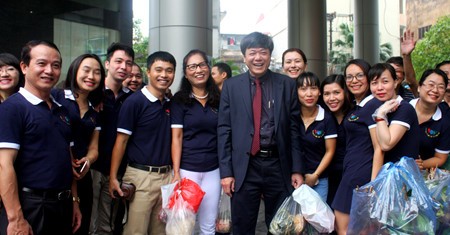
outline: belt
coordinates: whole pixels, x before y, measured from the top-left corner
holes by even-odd
[[[268,158],[278,158],[279,156],[278,149],[277,147],[274,147],[270,148],[261,148],[258,153],[255,154],[255,157]]]
[[[41,190],[31,189],[23,186],[22,191],[26,193],[31,194],[42,197],[43,198],[49,199],[53,199],[60,200],[60,201],[69,199],[71,196],[71,190]]]
[[[129,163],[128,165],[131,167],[142,170],[150,172],[152,172],[160,174],[164,174],[170,172],[172,168],[170,165],[162,166],[153,166],[143,165],[135,163]]]

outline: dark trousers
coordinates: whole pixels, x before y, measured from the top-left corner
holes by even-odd
[[[88,235],[89,233],[89,229],[90,225],[92,208],[93,198],[92,177],[90,173],[87,173],[84,178],[78,181],[77,180],[77,185],[78,195],[80,199],[80,203],[79,205],[82,216],[81,226],[80,227],[75,234],[76,235]]]
[[[272,158],[250,157],[250,159],[246,177],[242,186],[238,191],[234,193],[231,199],[232,223],[233,235],[250,234],[255,234],[255,231],[261,198],[263,195],[265,208],[265,219],[267,227],[269,227],[270,223],[278,208],[289,193],[283,180],[279,158]]]
[[[72,234],[72,217],[73,205],[71,196],[63,200],[59,200],[55,198],[45,198],[32,194],[23,192],[19,192],[22,209],[25,218],[31,226],[35,235],[68,235]],[[6,234],[8,223],[6,212],[3,206],[0,213],[0,234]]]

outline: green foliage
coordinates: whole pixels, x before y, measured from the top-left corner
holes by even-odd
[[[416,77],[420,78],[423,73],[426,69],[433,68],[435,67],[435,65],[445,60],[450,60],[450,16],[446,16],[439,19],[436,24],[432,26],[422,39],[417,43],[415,49],[412,54],[412,60],[414,68],[416,72]]]
[[[148,36],[143,36],[140,27],[141,23],[142,23],[140,19],[135,19],[137,20],[133,20],[133,49],[135,53],[135,62],[140,65],[143,69],[146,67],[146,59],[148,55],[149,40]]]
[[[347,62],[353,58],[354,32],[353,26],[345,23],[339,25],[340,38],[334,41],[333,44],[335,48],[329,52],[329,61],[332,67],[333,73],[343,73],[343,69],[344,69]],[[392,45],[389,43],[385,43],[380,46],[380,61],[385,61],[392,56]]]

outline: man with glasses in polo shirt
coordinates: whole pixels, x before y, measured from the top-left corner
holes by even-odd
[[[159,51],[150,55],[147,59],[147,75],[149,79],[149,84],[131,95],[124,103],[120,111],[117,128],[117,136],[111,161],[110,180],[110,194],[114,196],[115,192],[123,196],[117,176],[118,169],[124,155],[126,155],[128,164],[123,178],[123,182],[135,184],[137,193],[131,198],[128,213],[128,220],[124,227],[124,234],[165,234],[165,224],[157,218],[162,206],[162,201],[160,187],[171,182],[171,135],[169,103],[165,93],[172,83],[174,78],[176,65],[175,59],[170,53]]]
[[[73,172],[70,149],[71,133],[70,121],[66,110],[51,97],[50,92],[59,79],[61,71],[61,56],[57,46],[50,42],[36,40],[28,42],[22,50],[22,60],[20,65],[25,77],[25,86],[0,106],[0,193],[4,205],[0,213],[0,234],[71,234],[79,228],[81,220],[76,192],[72,192],[74,197],[72,201],[71,188],[75,191],[77,185],[73,183]],[[75,225],[72,230],[72,219]]]

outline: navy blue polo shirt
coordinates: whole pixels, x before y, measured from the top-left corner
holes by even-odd
[[[445,154],[450,154],[450,122],[444,120],[450,120],[450,113],[443,114],[442,110],[438,106],[436,110],[430,120],[424,122],[419,125],[419,136],[420,142],[419,147],[419,151],[421,159],[425,160],[434,157],[435,152]],[[410,104],[415,108],[419,99],[410,100]]]
[[[311,123],[305,131],[305,126],[301,124],[301,141],[305,155],[304,159],[305,163],[305,173],[310,174],[316,170],[320,163],[326,151],[326,145],[325,143],[326,139],[337,138],[337,132],[336,123],[331,113],[325,111],[320,105],[317,105],[319,110],[317,115],[313,123]],[[320,178],[328,177],[328,170],[327,170],[321,174]]]
[[[401,96],[397,96],[397,100],[400,104],[395,112],[387,114],[388,121],[388,125],[396,124],[401,125],[407,128],[407,130],[404,134],[400,141],[395,145],[395,147],[385,153],[384,158],[384,163],[391,162],[395,162],[400,161],[401,157],[406,156],[417,160],[419,153],[419,128],[417,115],[413,107],[405,100]]]
[[[94,110],[94,109],[89,102],[89,110],[85,113],[83,117],[80,117],[80,111],[79,107],[71,90],[60,90],[54,89],[52,91],[52,95],[58,103],[65,107],[68,111],[72,126],[72,133],[74,144],[72,148],[72,153],[76,159],[81,159],[87,155],[93,132],[96,131],[100,131],[101,127],[98,121],[99,121],[98,112]]]
[[[171,107],[171,128],[183,128],[182,152],[180,168],[191,171],[200,172],[204,172],[211,171],[218,168],[217,135],[218,109],[210,107],[207,103],[204,108],[201,103],[194,99],[193,100],[192,105],[186,105],[175,102],[172,102]]]
[[[343,123],[343,121],[342,120],[341,124],[338,124],[336,118],[335,120],[337,128],[337,133],[336,146],[335,153],[329,168],[338,171],[343,171],[343,164],[346,151],[346,142],[345,131]]]
[[[52,99],[53,104],[50,110],[46,102],[35,96],[23,88],[20,88],[19,92],[7,99],[0,107],[0,148],[9,148],[18,150],[18,154],[14,164],[19,187],[26,187],[34,189],[70,189],[72,180],[72,171],[70,151],[71,139],[71,132],[70,121],[67,110],[58,103]]]
[[[135,163],[143,165],[160,166],[171,165],[171,136],[169,99],[162,102],[150,93],[146,86],[129,97],[124,103],[120,111],[117,128],[117,132],[123,133],[130,136],[127,145],[126,153],[128,158],[128,163]]]
[[[99,120],[101,128],[99,139],[99,156],[96,162],[92,166],[92,168],[99,171],[105,175],[109,175],[110,171],[112,152],[115,143],[117,132],[117,122],[119,113],[123,103],[132,93],[128,88],[123,87],[119,92],[118,96],[115,98],[113,91],[107,88],[106,87],[102,108],[99,114]],[[125,164],[121,164],[121,166],[119,169],[119,174],[123,174]]]
[[[375,128],[376,124],[372,117],[372,115],[375,111],[382,103],[382,102],[376,99],[371,95],[367,97],[349,113],[344,120],[344,126],[346,138],[346,154],[344,158],[344,174],[343,178],[348,177],[345,181],[350,183],[350,185],[363,185],[370,181],[373,162],[374,151],[370,134],[370,129]]]

